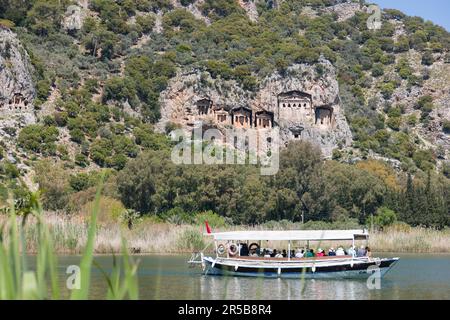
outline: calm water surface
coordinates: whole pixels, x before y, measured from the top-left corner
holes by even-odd
[[[358,300],[395,299],[450,299],[450,255],[411,255],[383,254],[378,256],[390,257],[397,256],[402,258],[387,275],[382,279],[381,290],[368,290],[365,280],[309,280],[265,279],[210,276],[202,276],[200,268],[190,269],[187,264],[188,256],[136,256],[140,261],[139,275],[140,299],[237,299],[241,300],[252,299],[274,300],[279,299],[354,299]],[[91,293],[92,299],[104,299],[106,291],[105,281],[100,271],[94,267],[92,277]],[[66,276],[65,271],[68,266],[79,263],[80,258],[76,256],[59,256],[61,280],[64,284]],[[95,259],[106,272],[110,271],[113,259],[109,256],[97,256]]]

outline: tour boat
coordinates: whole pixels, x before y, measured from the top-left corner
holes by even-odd
[[[189,263],[194,265],[201,264],[204,275],[217,275],[251,277],[276,278],[314,279],[329,278],[333,279],[340,278],[367,278],[377,273],[382,278],[396,263],[400,258],[373,258],[368,255],[359,257],[355,254],[339,256],[326,256],[320,257],[298,258],[291,256],[291,250],[302,247],[310,250],[312,241],[317,249],[324,242],[351,241],[354,249],[356,241],[363,240],[368,241],[369,233],[365,230],[293,231],[240,231],[212,233],[207,225],[208,232],[206,235],[212,237],[215,246],[214,255],[210,256],[206,255],[204,251],[193,254]],[[286,257],[278,258],[257,255],[256,252],[261,252],[262,243],[284,245],[286,250]],[[245,247],[249,250],[242,254]],[[253,256],[247,253],[254,252]]]

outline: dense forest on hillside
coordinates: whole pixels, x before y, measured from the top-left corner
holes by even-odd
[[[7,160],[6,144],[0,147],[0,208],[12,189],[19,209],[26,208],[32,193],[23,181],[25,173],[18,163],[34,171],[46,209],[71,214],[79,213],[92,201],[101,171],[107,171],[105,198],[118,215],[151,215],[174,222],[190,222],[196,213],[205,212],[222,216],[234,223],[256,224],[272,220],[291,220],[356,221],[362,224],[388,225],[396,221],[439,228],[450,225],[450,167],[446,148],[424,142],[419,132],[429,132],[437,121],[440,134],[450,135],[450,120],[438,118],[436,97],[430,94],[420,95],[412,106],[390,98],[399,87],[410,91],[426,86],[433,64],[450,62],[450,34],[444,29],[420,18],[407,16],[396,10],[383,11],[384,21],[380,30],[369,30],[366,25],[370,14],[361,10],[349,19],[339,21],[334,13],[324,10],[337,2],[333,0],[285,0],[276,6],[274,1],[257,1],[258,21],[251,21],[237,1],[221,0],[204,0],[198,16],[189,9],[195,0],[181,0],[178,7],[168,0],[90,0],[82,28],[68,31],[63,22],[68,7],[77,2],[68,0],[0,0],[0,25],[15,32],[28,52],[34,69],[33,76],[37,94],[34,102],[40,121],[17,132],[16,164]],[[319,150],[307,143],[291,143],[282,153],[279,175],[263,178],[255,166],[175,166],[169,159],[173,144],[165,133],[157,133],[153,125],[160,119],[160,94],[179,70],[200,69],[215,78],[236,80],[246,91],[253,92],[263,78],[275,71],[284,73],[290,65],[301,63],[314,65],[321,57],[330,60],[337,69],[343,107],[353,133],[354,143],[351,149],[335,149],[332,160],[323,161]],[[383,159],[395,160],[398,164],[395,169]],[[412,62],[408,54],[417,55],[419,63]],[[395,22],[401,23],[402,31],[399,35]],[[318,13],[306,14],[305,7]],[[69,139],[61,139],[65,132]],[[371,153],[382,159],[373,159]]]

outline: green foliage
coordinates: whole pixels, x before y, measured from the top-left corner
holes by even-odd
[[[397,195],[398,202],[393,201],[396,205],[395,211],[399,213],[399,219],[413,226],[422,226],[438,228],[442,228],[450,222],[448,214],[449,206],[448,196],[449,188],[449,183],[447,178],[440,177],[428,172],[427,176],[416,177],[415,179],[409,174],[406,187],[401,193]]]
[[[377,210],[376,218],[375,216],[374,222],[377,226],[381,227],[385,227],[389,226],[393,224],[397,221],[397,217],[396,213],[388,208],[384,207],[382,207]]]
[[[431,66],[434,62],[434,58],[432,53],[430,51],[426,51],[422,56],[422,64],[427,66]]]
[[[421,119],[422,122],[426,122],[429,118],[430,113],[431,113],[434,108],[433,99],[431,96],[427,95],[428,96],[422,96],[418,101],[415,108],[421,110],[422,114]]]
[[[395,89],[395,85],[391,82],[386,82],[388,83],[384,83],[380,86],[380,90],[382,94],[385,99],[390,99]]]
[[[434,168],[435,160],[435,156],[432,150],[419,150],[414,153],[413,158],[414,161],[417,166],[417,167],[426,172],[426,171],[431,170]]]
[[[402,79],[407,79],[412,76],[412,69],[409,64],[407,59],[403,58],[399,60],[399,62],[396,67],[396,70],[399,74]]]
[[[60,1],[46,0],[40,0],[38,1],[33,1],[34,3],[29,12],[28,10],[26,21],[27,26],[36,34],[40,36],[47,36],[52,33],[57,32],[61,28],[61,24],[62,20],[65,10],[71,2],[67,0]]]
[[[226,220],[222,217],[212,211],[207,211],[205,212],[199,213],[195,215],[194,220],[194,224],[197,225],[201,225],[206,223],[207,221],[211,228],[222,228],[226,226],[227,224]]]
[[[179,250],[183,250],[192,252],[202,250],[205,248],[205,244],[203,238],[203,236],[201,232],[195,229],[186,229],[181,233],[179,237],[176,241],[177,247]]]
[[[400,127],[402,123],[401,117],[392,117],[388,119],[387,124],[392,130],[399,131]]]
[[[376,64],[374,64],[372,68],[372,75],[375,77],[380,77],[380,76],[384,75],[384,69],[382,64],[378,63]]]
[[[57,128],[53,126],[31,125],[26,127],[19,132],[18,142],[21,147],[28,151],[38,153],[46,156],[50,155],[54,155],[56,151],[56,146],[55,142],[58,140],[59,132]]]
[[[443,129],[444,133],[449,134],[450,134],[450,120],[444,120],[443,123]]]

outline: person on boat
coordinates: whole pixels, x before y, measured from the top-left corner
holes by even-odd
[[[317,253],[316,256],[319,257],[324,257],[325,256],[324,251],[320,248],[319,248]]]
[[[357,253],[354,246],[353,246],[349,248],[348,253],[349,256],[354,256],[352,257],[356,256]]]
[[[332,257],[330,256],[336,256],[336,252],[335,252],[334,248],[330,248],[328,254],[328,256]]]
[[[264,249],[263,252],[263,257],[266,258],[270,258],[271,256],[270,251],[266,249]]]
[[[368,247],[365,248],[366,252],[366,256],[369,258],[371,258],[372,254],[371,253],[371,249]]]
[[[311,250],[307,251],[305,257],[308,258],[313,258],[315,256],[314,251],[313,249],[309,249]]]
[[[304,251],[302,248],[301,250],[297,250],[296,255],[295,253],[295,258],[303,258],[304,256]]]
[[[276,258],[284,258],[283,254],[280,252],[279,251],[275,257]]]
[[[276,249],[275,249],[271,252],[270,256],[273,258],[276,257],[276,256],[278,253]]]
[[[345,256],[346,254],[343,248],[341,247],[339,247],[336,251],[336,256]]]
[[[364,246],[362,246],[357,250],[356,255],[356,257],[365,257],[366,255],[366,250]]]
[[[245,243],[241,243],[240,257],[241,256],[249,256],[250,252],[249,251],[248,245]]]
[[[285,250],[282,251],[282,256],[283,258],[287,258],[287,251]]]

